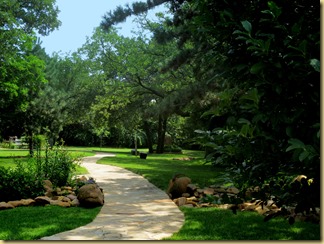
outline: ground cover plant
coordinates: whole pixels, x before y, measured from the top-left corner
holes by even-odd
[[[248,212],[239,212],[235,215],[232,211],[213,208],[190,208],[180,207],[181,211],[185,214],[185,222],[180,231],[166,240],[320,240],[320,225],[304,222],[297,222],[293,225],[289,225],[288,221],[283,218],[276,218],[264,223],[264,217],[256,213]],[[148,154],[147,160],[141,159],[131,154],[129,149],[110,149],[106,152],[116,153],[116,157],[102,158],[98,163],[113,165],[127,169],[143,176],[156,186],[165,191],[168,185],[169,179],[176,173],[183,173],[191,178],[193,182],[201,187],[208,186],[212,184],[231,184],[229,176],[223,172],[221,168],[214,167],[210,165],[204,165],[204,153],[200,151],[183,150],[183,154]],[[190,156],[194,159],[189,161],[181,160],[173,160],[177,158],[185,158]]]

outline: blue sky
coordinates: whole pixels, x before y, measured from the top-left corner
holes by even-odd
[[[56,0],[56,4],[60,11],[58,18],[62,23],[58,30],[54,31],[45,37],[40,37],[42,44],[46,51],[50,55],[54,52],[66,53],[75,51],[85,43],[87,36],[91,36],[95,27],[99,26],[103,16],[106,12],[114,10],[118,5],[124,6],[125,4],[134,2],[136,0]],[[126,22],[116,26],[121,28],[119,34],[126,36],[131,36],[132,29],[136,28],[136,24],[133,21],[134,17],[130,17]],[[150,18],[154,18],[156,12],[162,12],[166,10],[164,6],[159,6],[149,12]]]

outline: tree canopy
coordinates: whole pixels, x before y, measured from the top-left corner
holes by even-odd
[[[320,61],[319,3],[314,1],[205,1],[192,0],[188,1],[162,1],[156,4],[167,3],[173,16],[165,18],[164,24],[152,28],[155,40],[162,45],[175,41],[179,51],[172,55],[162,70],[167,73],[187,65],[191,67],[195,84],[203,86],[213,84],[208,89],[211,103],[203,108],[191,107],[203,117],[210,119],[210,126],[196,130],[199,140],[210,152],[207,159],[216,165],[224,165],[233,172],[238,172],[236,180],[244,187],[268,182],[284,173],[286,175],[304,174],[312,178],[319,184],[320,151],[319,147],[320,135]],[[106,15],[101,24],[103,29],[108,30],[117,22],[122,21],[130,14],[154,7],[148,3],[138,2],[131,6],[120,7]],[[206,97],[208,92],[204,92],[200,99]]]
[[[300,173],[308,176],[319,188],[320,156],[320,59],[319,5],[313,1],[229,1],[195,0],[183,1],[149,0],[145,2],[136,2],[107,13],[99,26],[78,51],[67,57],[47,56],[35,39],[34,30],[46,35],[59,25],[54,1],[5,1],[0,10],[1,25],[0,34],[1,45],[0,88],[0,125],[8,131],[22,123],[31,138],[33,133],[46,133],[55,139],[61,137],[72,143],[96,143],[98,138],[111,145],[135,146],[139,140],[153,152],[163,153],[166,134],[171,135],[176,146],[190,147],[194,145],[206,150],[206,162],[228,170],[237,186],[244,190],[251,186],[265,187],[271,184],[277,192],[284,189],[278,182],[287,182]],[[114,28],[115,23],[123,22],[129,15],[137,15],[140,26],[154,34],[148,37],[142,31],[134,38],[119,36]],[[159,13],[159,21],[153,22],[140,15],[161,4],[167,4],[169,14]],[[287,200],[285,195],[280,193],[283,202]],[[1,131],[3,137],[6,131]]]

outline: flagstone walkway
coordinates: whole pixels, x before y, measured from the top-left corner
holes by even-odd
[[[88,169],[89,173],[87,177],[92,176],[98,184],[103,190],[105,198],[105,203],[98,215],[92,222],[84,226],[68,231],[42,238],[41,240],[161,240],[162,238],[169,237],[180,229],[184,222],[184,215],[175,204],[172,200],[170,200],[166,193],[159,189],[142,177],[129,171],[115,166],[96,164],[99,159],[103,157],[110,157],[115,155],[104,153],[98,153],[94,156],[83,158],[82,165]]]

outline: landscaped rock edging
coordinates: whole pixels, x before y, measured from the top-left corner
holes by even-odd
[[[52,183],[48,180],[44,180],[44,184],[45,194],[42,196],[38,196],[33,199],[24,199],[5,202],[0,202],[0,210],[10,209],[22,206],[39,206],[54,205],[62,207],[75,207],[80,206],[91,207],[102,206],[104,203],[104,198],[102,190],[95,182],[92,178],[87,179],[84,175],[80,178],[76,180],[83,185],[79,189],[70,187],[71,186],[58,187],[54,189]],[[76,194],[76,190],[83,194]]]
[[[260,200],[254,199],[250,201],[241,203],[237,204],[224,204],[223,197],[234,199],[238,197],[239,190],[235,187],[231,186],[230,187],[226,187],[214,185],[208,186],[210,187],[199,188],[194,184],[187,184],[187,191],[183,193],[181,197],[173,199],[174,203],[178,206],[187,207],[191,208],[194,207],[212,207],[232,210],[235,215],[237,211],[253,211],[258,213],[266,217],[271,216],[280,215],[287,218],[293,217],[297,221],[307,221],[320,224],[320,209],[316,207],[316,213],[311,213],[306,215],[301,213],[296,214],[293,207],[286,207],[286,211],[283,213],[279,211],[283,210],[277,206],[273,201],[269,200],[265,202]],[[251,191],[256,191],[259,189],[256,188]]]

